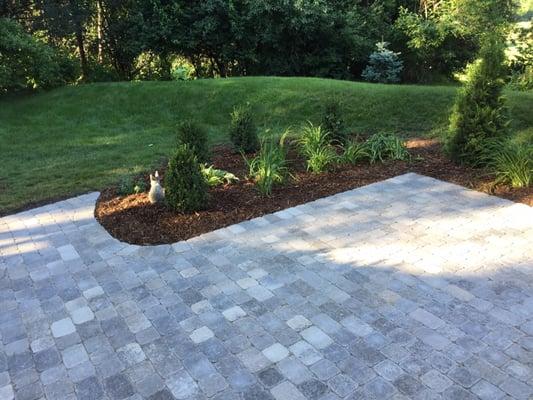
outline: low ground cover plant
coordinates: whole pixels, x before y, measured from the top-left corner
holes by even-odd
[[[248,175],[255,183],[261,194],[269,196],[272,192],[272,187],[276,184],[280,184],[284,182],[289,173],[287,157],[287,147],[285,142],[288,132],[285,132],[278,141],[271,138],[266,138],[261,141],[261,147],[258,154],[254,157],[250,159],[244,158],[248,167]]]
[[[403,141],[396,135],[389,133],[378,133],[369,137],[365,144],[366,152],[371,163],[380,162],[384,162],[387,160],[409,160],[409,154]]]
[[[331,144],[331,138],[330,133],[324,130],[320,125],[316,126],[309,122],[309,124],[303,128],[300,136],[297,140],[297,143],[300,153],[306,160],[307,169],[314,173],[319,173],[323,172],[333,165],[337,159],[337,154],[335,149]]]
[[[208,199],[207,183],[201,171],[199,162],[197,157],[189,145],[185,144],[179,144],[173,156],[170,158],[164,180],[165,193],[165,197],[169,206],[177,211],[184,212],[190,212],[199,210],[206,207]]]
[[[147,191],[147,186],[143,179],[134,177],[130,174],[125,174],[127,175],[122,176],[119,182],[117,190],[118,194],[122,196],[127,196],[133,194],[138,194]]]
[[[214,187],[224,184],[230,184],[238,181],[239,179],[233,174],[225,170],[217,169],[212,165],[208,166],[207,164],[200,164],[201,173],[209,186]]]
[[[256,152],[260,146],[258,131],[254,121],[252,109],[249,105],[243,105],[235,107],[231,115],[231,119],[229,135],[231,141],[237,151],[245,154]]]
[[[191,120],[187,120],[178,125],[177,136],[178,144],[186,144],[191,149],[198,159],[199,162],[204,163],[208,162],[210,158],[210,152],[208,144],[208,136],[206,130],[201,125],[196,122]]]

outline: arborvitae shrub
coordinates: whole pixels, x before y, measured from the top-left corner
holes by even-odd
[[[322,129],[329,134],[331,140],[341,144],[347,142],[348,133],[345,126],[344,120],[342,117],[341,105],[339,101],[335,99],[328,102],[325,106],[324,112],[322,120]]]
[[[178,146],[176,151],[169,161],[167,170],[164,181],[165,195],[168,205],[177,211],[188,212],[199,210],[205,207],[208,199],[207,184],[201,172],[197,157],[188,145],[183,144]]]
[[[186,144],[191,149],[198,159],[198,162],[203,163],[207,163],[210,157],[210,153],[208,143],[208,138],[206,130],[194,121],[185,121],[178,125],[177,136],[178,144]]]
[[[508,122],[508,117],[502,92],[504,84],[504,74],[503,63],[505,59],[503,41],[498,35],[492,34],[486,38],[480,50],[479,59],[468,68],[467,75],[467,82],[457,95],[450,121],[449,136],[445,147],[454,161],[475,165],[481,163],[483,159],[483,148],[490,141],[504,136],[507,130]]]
[[[257,128],[254,121],[252,110],[247,104],[246,106],[235,107],[231,114],[230,139],[238,152],[251,153],[258,151],[260,147]]]

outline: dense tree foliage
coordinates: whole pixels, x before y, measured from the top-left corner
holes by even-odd
[[[473,59],[480,43],[481,32],[503,28],[512,20],[514,13],[514,0],[205,0],[201,1],[179,0],[0,0],[0,16],[16,22],[31,36],[54,51],[58,50],[78,60],[78,78],[85,80],[171,79],[177,68],[187,64],[196,76],[277,75],[319,76],[347,79],[359,79],[377,42],[388,41],[392,51],[401,53],[402,81],[432,81],[441,77],[446,79]]]
[[[10,90],[44,88],[61,84],[66,80],[73,79],[75,71],[68,57],[64,56],[57,50],[38,40],[31,35],[25,32],[21,25],[14,21],[6,18],[0,18],[0,93]]]
[[[503,78],[504,52],[503,41],[500,34],[492,33],[485,38],[479,54],[479,59],[469,67],[466,84],[459,93],[450,119],[450,136],[447,143],[447,148],[451,156],[457,161],[473,164],[479,163],[482,158],[484,149],[489,141],[505,137],[508,120],[507,111],[502,93],[504,82]]]

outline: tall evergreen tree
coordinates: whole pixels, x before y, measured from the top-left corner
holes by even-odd
[[[447,144],[447,149],[454,160],[475,165],[481,161],[483,149],[489,140],[498,138],[505,135],[508,123],[508,116],[502,91],[504,84],[504,68],[503,63],[505,59],[504,44],[501,35],[497,33],[492,33],[485,38],[479,54],[479,59],[471,65],[468,71],[466,84],[460,91],[455,103],[450,122],[450,134]]]

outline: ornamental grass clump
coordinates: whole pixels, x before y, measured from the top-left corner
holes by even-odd
[[[201,172],[197,157],[189,145],[182,144],[178,146],[176,151],[169,161],[164,181],[165,193],[165,197],[169,206],[177,211],[184,212],[193,212],[205,208],[208,200],[208,186],[204,177]]]
[[[287,150],[285,143],[287,132],[277,141],[270,138],[261,140],[261,147],[259,153],[251,159],[245,158],[249,171],[249,178],[253,180],[260,193],[267,196],[271,195],[273,186],[284,182],[289,173],[287,159],[286,160]]]
[[[495,183],[509,185],[514,188],[518,188],[529,187],[533,182],[533,146],[528,144],[520,144],[507,140],[496,140],[486,144],[483,150],[482,162],[495,177]]]
[[[339,164],[347,164],[354,165],[369,158],[369,154],[367,148],[366,143],[357,141],[358,140],[352,140],[346,144],[343,148],[343,152],[339,159]]]
[[[408,160],[410,156],[403,140],[402,140],[397,136],[393,134],[377,133],[368,138],[365,144],[366,152],[371,163],[380,162],[384,162],[387,160]]]
[[[320,173],[325,171],[337,161],[337,154],[334,147],[330,143],[330,134],[324,130],[321,126],[315,126],[310,122],[303,130],[297,142],[300,153],[306,160],[307,170],[313,173]]]

